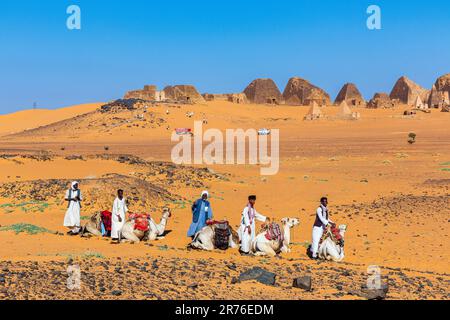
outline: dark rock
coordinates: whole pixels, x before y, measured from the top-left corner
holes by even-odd
[[[117,296],[121,296],[122,295],[122,291],[118,290],[115,290],[111,292],[112,295]]]
[[[306,291],[311,291],[312,287],[312,278],[309,276],[304,276],[302,277],[301,277],[294,279],[293,283],[293,287],[302,289]]]
[[[386,297],[386,292],[382,289],[367,289],[362,291],[362,296],[368,299],[369,300],[384,300]]]
[[[194,290],[198,288],[198,284],[194,283],[195,284],[188,285],[187,288],[189,289],[193,289]]]
[[[238,267],[234,264],[231,264],[227,265],[228,268],[232,270],[236,270],[237,268]]]
[[[275,280],[276,276],[273,272],[269,272],[259,267],[255,267],[242,273],[240,275],[238,279],[238,282],[246,281],[255,280],[263,284],[270,285],[275,285]]]

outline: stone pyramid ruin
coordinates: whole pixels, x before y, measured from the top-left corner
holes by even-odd
[[[201,103],[205,103],[205,100],[202,95],[198,92],[194,86],[190,85],[177,85],[173,86],[168,86],[163,89],[166,99],[189,104]]]
[[[430,108],[441,108],[450,106],[450,74],[446,74],[438,78],[432,88],[429,99],[428,103],[429,103]]]
[[[283,98],[280,91],[275,83],[272,79],[256,79],[250,83],[244,91],[244,93],[249,101],[256,104],[279,104],[283,103]]]
[[[343,102],[345,101],[349,106],[354,107],[363,107],[367,104],[366,103],[360,92],[354,83],[346,83],[342,88],[338,94],[335,100],[335,105],[339,105]]]
[[[141,90],[135,90],[127,92],[124,97],[125,100],[130,99],[135,99],[149,101],[164,101],[165,99],[164,92],[162,91],[158,91],[156,85],[145,85],[143,89]]]
[[[391,100],[388,94],[386,93],[375,93],[373,97],[369,102],[367,105],[368,108],[381,109],[388,108],[392,108],[396,106],[397,105],[396,101]]]
[[[337,117],[338,119],[351,120],[355,120],[360,119],[360,113],[358,112],[352,111],[352,109],[350,108],[345,100],[344,100],[340,103],[339,107],[339,111]]]
[[[424,104],[421,98],[419,97],[421,96],[417,96],[414,106],[417,109],[428,109],[428,105]]]
[[[428,96],[429,98],[430,91],[422,87],[408,78],[403,76],[399,79],[398,79],[392,90],[389,97],[393,100],[397,99],[400,103],[405,104],[413,107],[419,95],[422,101],[428,101]]]
[[[298,77],[294,77],[289,80],[287,85],[283,93],[283,97],[287,104],[296,105],[312,105],[314,101],[319,106],[331,105],[330,96],[325,91],[306,80]]]
[[[340,103],[339,108],[340,108],[339,112],[340,114],[345,116],[353,114],[352,113],[352,111],[345,100],[344,100]]]
[[[314,100],[307,114],[304,119],[308,121],[315,120],[319,119],[323,117],[323,114],[320,107],[319,106]]]

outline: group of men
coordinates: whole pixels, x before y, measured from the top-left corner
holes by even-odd
[[[256,199],[255,195],[248,196],[248,202],[242,211],[240,225],[238,232],[241,240],[240,251],[241,255],[249,255],[252,243],[256,236],[256,220],[266,223],[270,222],[269,218],[257,212],[255,207]],[[64,226],[71,230],[67,234],[74,235],[80,234],[81,229],[80,216],[82,196],[78,181],[73,181],[70,189],[66,191],[65,199],[68,203],[68,207],[64,219]],[[188,230],[187,236],[193,238],[197,232],[201,231],[213,218],[213,214],[208,191],[203,191],[200,199],[194,202],[192,209],[192,222]],[[310,257],[316,260],[319,247],[319,243],[324,231],[328,225],[335,225],[329,218],[328,207],[328,199],[325,197],[321,197],[320,204],[316,211],[316,216],[312,232],[312,242],[310,250]],[[111,219],[111,239],[118,239],[118,233],[125,222],[128,209],[123,190],[118,190],[116,198],[113,203],[113,207]]]
[[[66,191],[65,199],[68,203],[68,207],[64,219],[64,226],[70,229],[68,233],[70,235],[76,235],[80,233],[81,229],[81,219],[80,217],[82,197],[81,191],[79,188],[79,182],[73,181],[70,189]],[[117,196],[114,201],[111,217],[111,237],[113,240],[117,240],[119,236],[119,232],[122,228],[126,220],[126,214],[128,211],[127,203],[122,189],[117,190]]]
[[[256,220],[265,223],[269,223],[270,219],[256,211],[255,205],[256,201],[256,196],[252,195],[248,197],[248,203],[242,211],[240,225],[238,232],[241,241],[240,248],[241,255],[250,255],[251,244],[255,240],[256,234]],[[193,219],[187,234],[188,237],[194,238],[197,232],[201,231],[213,218],[213,215],[210,202],[208,201],[209,195],[208,191],[202,191],[201,198],[193,203],[192,210]],[[328,225],[336,225],[329,219],[328,206],[328,200],[326,197],[322,197],[320,201],[320,206],[317,208],[315,221],[313,226],[312,237],[312,243],[310,249],[309,256],[313,259],[318,259],[318,254],[319,244],[325,230]]]

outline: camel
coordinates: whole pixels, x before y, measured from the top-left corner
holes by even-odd
[[[147,240],[151,241],[164,239],[163,234],[164,234],[168,219],[171,217],[171,211],[168,207],[164,208],[161,220],[159,224],[156,224],[152,218],[149,219],[149,230],[146,232],[139,230],[135,230],[135,220],[131,219],[126,222],[119,233],[119,242],[125,242],[130,241],[134,243],[138,243],[143,240]]]
[[[318,252],[318,258],[325,260],[331,260],[337,262],[341,262],[344,258],[344,246],[343,241],[341,245],[335,243],[333,239],[330,231],[328,231],[326,239],[320,244]],[[346,225],[339,225],[339,233],[342,237],[343,240],[347,227]]]
[[[208,251],[211,251],[215,249],[214,241],[216,225],[208,225],[203,228],[198,232],[195,235],[192,242],[189,245],[190,248]],[[231,236],[229,238],[229,248],[237,248],[239,243],[239,237],[237,233],[233,229],[230,225],[229,227],[231,232]]]
[[[253,254],[257,256],[262,256],[267,255],[273,257],[280,253],[288,253],[292,250],[289,248],[290,242],[290,229],[295,226],[299,225],[300,221],[298,218],[284,218],[281,220],[284,238],[282,242],[277,240],[268,240],[266,237],[266,230],[258,234],[255,239],[252,243],[252,250]]]
[[[101,212],[98,212],[93,215],[85,225],[80,232],[81,237],[84,237],[92,235],[99,237],[102,237],[101,228]]]

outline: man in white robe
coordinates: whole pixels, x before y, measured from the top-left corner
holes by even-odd
[[[78,187],[79,187],[78,182],[74,181],[71,186],[71,189],[67,190],[65,196],[65,201],[68,201],[68,208],[65,215],[64,222],[64,226],[72,229],[67,233],[70,235],[76,235],[80,232],[81,228],[80,216],[82,196],[81,191]]]
[[[242,255],[246,255],[250,254],[251,245],[254,240],[256,236],[256,227],[255,220],[263,222],[269,222],[270,219],[263,215],[257,212],[254,206],[256,201],[256,196],[249,196],[249,203],[244,209],[242,213],[241,224],[239,229],[239,233],[241,241],[241,246],[240,251]]]
[[[312,242],[310,250],[311,252],[311,258],[317,259],[317,255],[319,247],[319,243],[322,237],[323,233],[328,225],[335,225],[329,218],[328,210],[327,206],[328,204],[328,200],[326,197],[322,197],[320,201],[321,202],[320,206],[316,209],[316,216],[313,228],[312,235]]]
[[[119,232],[122,228],[125,222],[126,216],[126,214],[128,211],[126,200],[123,195],[123,190],[118,190],[118,195],[113,204],[112,216],[111,229],[111,238],[114,240],[119,238]]]

